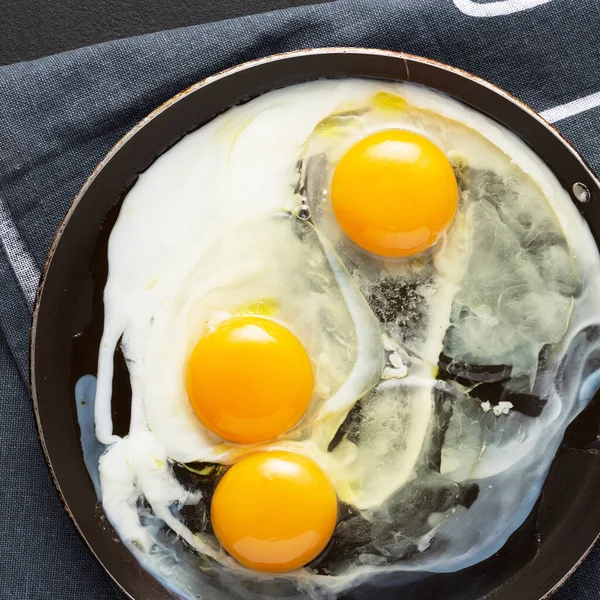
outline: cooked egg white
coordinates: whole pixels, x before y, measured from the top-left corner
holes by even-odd
[[[306,594],[340,593],[368,577],[391,571],[447,572],[467,567],[494,554],[530,513],[566,426],[587,403],[596,389],[584,383],[593,375],[590,360],[598,345],[580,332],[600,322],[595,300],[600,292],[600,260],[591,232],[554,175],[522,141],[492,120],[447,97],[419,86],[349,79],[306,83],[270,93],[230,110],[183,139],[143,174],[125,199],[109,241],[109,274],[104,294],[105,324],[100,350],[95,408],[96,436],[107,448],[99,463],[103,507],[111,522],[145,567],[182,598],[226,597],[236,589],[245,597],[293,595],[298,584]],[[180,508],[202,503],[202,493],[190,491],[175,478],[170,463],[197,461],[228,464],[257,449],[294,452],[313,459],[331,481],[340,500],[354,509],[333,535],[344,555],[327,554],[318,566],[268,580],[235,564],[209,535],[193,533],[179,516]],[[235,445],[206,430],[192,409],[186,392],[185,367],[196,342],[211,328],[235,315],[261,315],[282,324],[300,340],[310,359],[316,381],[308,410],[298,424],[276,438],[254,446]],[[379,257],[350,241],[337,221],[329,193],[336,166],[356,143],[377,132],[402,129],[417,133],[434,143],[451,162],[461,191],[453,222],[429,250],[401,260]],[[486,412],[475,396],[478,383],[438,379],[441,354],[453,364],[482,365],[508,369],[507,389],[544,400],[541,415],[532,418],[501,403]],[[112,357],[120,340],[133,383],[130,435],[114,436],[111,419]],[[314,226],[292,216],[302,197],[311,208]],[[215,562],[198,569],[179,540]],[[256,575],[262,584],[255,596],[244,583]],[[164,536],[162,522],[179,536],[175,542]],[[143,498],[150,506],[152,517],[140,510]]]

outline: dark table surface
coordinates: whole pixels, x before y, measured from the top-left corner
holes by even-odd
[[[0,65],[38,58],[42,56],[114,39],[272,10],[293,6],[316,4],[319,0],[18,0],[0,0]]]

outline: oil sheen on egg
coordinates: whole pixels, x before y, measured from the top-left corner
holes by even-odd
[[[593,396],[599,346],[590,332],[600,321],[594,300],[600,292],[599,256],[589,229],[552,173],[522,141],[486,117],[438,93],[413,85],[349,79],[312,82],[272,92],[228,111],[180,141],[143,174],[125,199],[109,243],[109,275],[104,293],[105,319],[94,404],[88,379],[77,388],[94,407],[97,441],[84,439],[85,462],[93,465],[105,446],[94,481],[99,481],[103,509],[123,540],[146,569],[181,598],[335,596],[383,572],[452,572],[480,562],[498,551],[531,511],[565,429]],[[282,492],[303,530],[294,529],[293,517],[270,523],[260,494],[271,495],[254,475],[268,457],[299,461],[312,501],[321,502],[323,519],[313,523],[284,477]],[[122,438],[112,433],[111,385],[114,350],[120,342],[133,384],[130,434]],[[268,419],[233,401],[227,415],[212,414],[189,397],[227,397],[234,391],[236,374],[268,381],[254,401],[263,402]],[[228,341],[247,329],[277,341],[277,360],[261,360],[251,349],[235,350]],[[277,567],[264,567],[278,555],[260,541],[300,539]],[[239,482],[257,496],[237,510]],[[293,216],[302,198],[312,210],[311,223]],[[205,344],[211,357],[224,356],[203,376]],[[282,414],[271,420],[277,394],[287,398]],[[286,379],[294,384],[294,394],[286,394]],[[305,365],[291,376],[290,363]],[[333,511],[332,489],[340,508]]]

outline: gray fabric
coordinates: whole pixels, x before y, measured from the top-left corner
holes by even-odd
[[[59,503],[37,442],[26,384],[28,333],[35,284],[53,236],[71,200],[99,160],[122,135],[150,111],[177,92],[204,77],[239,62],[276,52],[307,47],[344,45],[388,48],[428,56],[465,69],[492,81],[557,121],[556,125],[582,153],[596,171],[600,171],[600,107],[600,79],[597,68],[600,63],[600,6],[596,0],[396,0],[342,0],[330,4],[294,9],[112,42],[26,63],[0,67],[0,409],[1,429],[0,540],[0,598],[8,600],[79,599],[101,600],[121,597],[83,546]],[[598,549],[557,597],[561,600],[590,600],[600,598],[600,553]]]

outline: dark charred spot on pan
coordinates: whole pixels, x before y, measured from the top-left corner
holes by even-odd
[[[145,497],[142,495],[137,498],[136,505],[137,510],[140,515],[152,514],[152,510],[150,505]]]
[[[453,382],[470,389],[469,396],[482,402],[489,402],[493,407],[501,402],[511,402],[515,411],[530,417],[536,417],[540,416],[548,400],[538,396],[534,393],[528,378],[511,377],[512,373],[512,367],[508,365],[481,365],[455,361],[442,353],[438,362],[438,380]],[[540,352],[538,361],[542,371],[551,350],[551,346],[546,346]]]
[[[460,484],[450,481],[439,474],[424,470],[419,470],[414,479],[398,490],[387,500],[383,508],[391,519],[391,524],[394,528],[412,537],[420,534],[422,528],[426,526],[431,513],[443,513],[457,506],[461,497],[461,488]]]
[[[454,381],[464,386],[468,387],[476,383],[505,381],[509,379],[512,371],[512,367],[508,365],[480,365],[470,364],[454,360],[442,353],[439,358],[438,363],[438,379],[445,381]]]
[[[427,284],[430,280],[384,277],[380,282],[368,290],[367,300],[377,318],[384,324],[393,324],[397,326],[399,332],[402,336],[402,340],[413,337],[413,333],[418,329],[424,318],[425,302],[422,293],[423,286]]]
[[[361,401],[358,401],[352,408],[336,432],[328,447],[327,451],[330,452],[334,451],[341,441],[345,438],[354,443],[358,442],[360,435],[360,425],[362,418],[362,408]]]
[[[131,415],[131,402],[132,392],[127,361],[124,356],[121,344],[118,343],[114,354],[111,409],[113,426],[115,435],[124,436],[128,434],[130,425]]]
[[[468,483],[466,484],[459,484],[459,495],[457,499],[457,503],[467,509],[468,509],[472,506],[479,496],[479,492],[480,490],[478,485],[474,483]]]
[[[303,196],[305,192],[305,182],[302,176],[304,168],[303,166],[304,164],[303,160],[299,160],[296,162],[295,169],[297,178],[293,190],[294,194],[297,195]]]
[[[176,508],[185,525],[195,534],[204,533],[213,534],[210,518],[210,506],[215,489],[220,479],[226,470],[224,465],[209,463],[190,463],[184,464],[173,461],[170,465],[175,477],[189,492],[200,495],[199,501],[194,504],[185,504]]]
[[[213,531],[210,519],[210,504],[202,499],[197,503],[192,505],[184,505],[178,509],[179,514],[183,522],[190,531],[195,534],[213,534]]]
[[[330,553],[335,552],[339,543],[334,532],[327,545],[319,555],[305,566],[309,569],[316,571],[318,571],[319,567],[327,561],[331,562]],[[340,528],[340,524],[350,519],[354,516],[359,514],[355,508],[345,502],[339,501],[338,506],[338,514],[337,518],[336,531]],[[326,574],[332,574],[329,570]]]
[[[335,531],[326,549],[313,561],[307,566],[318,574],[329,575],[338,573],[353,563],[361,553],[365,552],[373,542],[373,524],[367,519],[355,508],[345,503],[340,503],[340,513]]]
[[[418,307],[422,298],[418,292],[418,283],[409,281],[399,278],[386,277],[370,290],[369,298],[369,302],[376,315],[382,322],[387,323],[395,321],[398,316],[409,312],[413,313]]]

